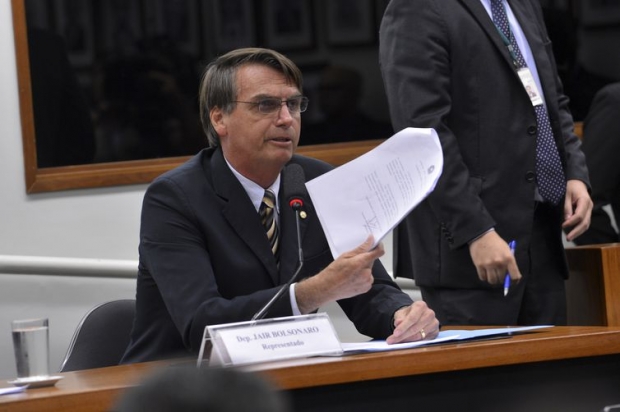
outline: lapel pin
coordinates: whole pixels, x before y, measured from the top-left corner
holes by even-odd
[[[307,215],[308,214],[304,211],[301,211],[300,214],[301,219],[306,219]]]

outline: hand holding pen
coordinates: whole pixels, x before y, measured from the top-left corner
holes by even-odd
[[[509,291],[511,279],[510,273],[511,272],[507,271],[504,281],[504,296],[508,296],[507,295]],[[511,240],[513,241],[509,242],[509,247],[512,254],[514,257],[516,245],[516,240]]]
[[[508,246],[506,241],[494,230],[492,229],[469,244],[470,254],[480,280],[487,283],[501,287],[505,280],[506,273],[510,273],[510,282],[518,282],[521,278],[521,274],[516,262],[515,258]]]

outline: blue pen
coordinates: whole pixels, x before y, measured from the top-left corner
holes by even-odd
[[[504,282],[504,295],[505,297],[508,293],[510,285],[510,275],[507,271]],[[514,256],[516,245],[516,240],[511,240],[513,241],[509,242],[509,246],[510,250],[513,255]]]

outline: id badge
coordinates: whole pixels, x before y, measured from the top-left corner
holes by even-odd
[[[542,97],[531,72],[527,66],[518,70],[517,72],[522,83],[530,99],[533,106],[543,105]]]

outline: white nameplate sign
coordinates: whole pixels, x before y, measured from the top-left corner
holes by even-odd
[[[342,349],[337,335],[329,318],[326,313],[295,316],[219,325],[206,326],[198,360],[199,367],[205,357],[209,357],[209,366],[220,366],[239,365],[278,360],[321,355],[337,355],[342,354]],[[210,356],[206,353],[209,342],[212,346]]]

